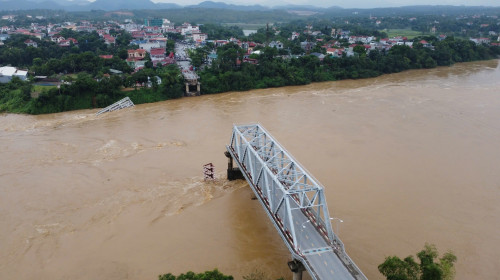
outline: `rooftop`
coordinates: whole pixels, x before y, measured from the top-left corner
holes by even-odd
[[[17,75],[21,76],[23,75],[27,75],[28,71],[22,70],[18,70],[17,68],[13,67],[6,66],[4,67],[0,67],[0,76],[12,76]]]

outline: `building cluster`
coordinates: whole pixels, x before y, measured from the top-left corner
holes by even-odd
[[[55,24],[50,23],[45,25],[34,23],[22,28],[12,26],[0,26],[0,47],[13,33],[31,36],[24,43],[29,47],[37,48],[41,39],[53,42],[62,48],[66,47],[77,46],[81,43],[74,38],[66,38],[61,35],[61,30],[68,29],[78,32],[96,32],[107,45],[115,45],[117,39],[110,30],[123,30],[129,33],[132,38],[127,54],[126,62],[131,68],[138,70],[144,67],[148,57],[154,65],[164,65],[176,63],[176,58],[173,53],[166,53],[168,34],[178,34],[183,36],[186,41],[191,41],[197,47],[211,42],[216,48],[231,43],[238,45],[244,50],[243,60],[236,63],[258,63],[258,60],[251,58],[251,54],[259,54],[256,48],[267,46],[280,50],[285,48],[285,43],[278,41],[272,41],[264,44],[248,41],[242,41],[236,38],[221,40],[209,39],[206,33],[201,32],[200,27],[186,22],[180,25],[176,26],[167,19],[157,18],[148,18],[140,23],[135,23],[130,18],[120,23],[112,20],[97,23],[84,20],[77,22],[66,22]],[[355,55],[354,49],[360,46],[364,48],[367,53],[373,50],[387,51],[397,45],[407,45],[412,47],[414,42],[405,37],[379,38],[372,36],[361,36],[353,35],[349,30],[333,28],[327,31],[314,30],[313,25],[306,25],[301,32],[293,32],[288,39],[292,41],[302,38],[307,38],[300,43],[300,47],[306,52],[317,56],[321,59],[325,57],[324,52],[327,56],[336,57],[351,56]],[[490,38],[483,37],[469,39],[477,44],[497,44],[491,42]],[[6,21],[15,22],[17,15],[5,15],[1,18]],[[206,57],[209,63],[218,57],[214,51]],[[426,48],[434,48],[431,44],[423,40],[419,42]],[[276,27],[272,27],[271,31],[276,35],[280,34],[280,30]],[[318,46],[323,49],[322,53],[314,53],[313,50]],[[112,59],[112,55],[102,55],[102,59]],[[7,77],[10,72],[5,69],[2,77]],[[446,35],[439,35],[437,39],[442,40],[446,39]],[[497,32],[489,31],[489,36],[497,36]],[[370,16],[370,20],[376,20],[379,25],[381,20]],[[488,30],[488,26],[483,24],[481,28]],[[409,18],[411,22],[417,18]],[[324,39],[331,36],[332,40]],[[432,24],[438,25],[437,21]]]
[[[165,65],[175,63],[175,57],[173,53],[166,55],[166,50],[167,38],[164,34],[170,33],[183,35],[188,40],[190,39],[198,44],[203,44],[207,39],[207,34],[200,32],[199,26],[194,26],[188,23],[185,23],[177,27],[167,19],[150,18],[145,20],[143,25],[134,24],[130,21],[129,21],[119,27],[130,33],[133,39],[129,44],[138,46],[138,49],[129,49],[127,61],[128,65],[134,69],[138,70],[144,67],[146,60],[146,52],[150,57],[152,62],[155,66],[159,64]]]
[[[31,23],[30,27],[22,28],[18,28],[11,26],[6,26],[0,27],[0,32],[8,35],[17,34],[30,36],[42,40],[49,40],[56,43],[61,47],[68,47],[74,45],[78,45],[78,41],[73,38],[65,38],[59,34],[64,29],[68,29],[80,32],[97,32],[101,38],[105,41],[106,44],[111,45],[115,44],[116,38],[110,35],[109,36],[110,30],[116,28],[116,23],[112,21],[109,21],[103,24],[96,25],[84,20],[78,24],[70,22],[66,22],[59,24],[54,24],[40,25],[36,23]],[[31,40],[26,40],[26,45],[34,47],[38,47],[37,43]],[[0,36],[0,42],[2,39]]]

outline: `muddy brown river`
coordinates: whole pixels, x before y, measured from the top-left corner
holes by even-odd
[[[290,255],[259,203],[251,198],[251,192],[245,181],[225,181],[226,158],[223,153],[231,135],[232,124],[260,123],[304,166],[324,185],[331,216],[344,220],[338,227],[348,253],[369,279],[383,279],[376,268],[389,254],[404,257],[417,252],[428,242],[436,245],[441,254],[450,249],[458,256],[456,279],[500,279],[500,68],[497,60],[426,70],[417,70],[370,79],[320,83],[303,86],[228,93],[142,105],[95,117],[96,109],[40,116],[0,114],[0,279],[156,279],[159,274],[170,272],[177,274],[190,270],[199,272],[216,268],[239,279],[257,269],[274,278],[292,279],[286,263]],[[214,182],[203,182],[202,164],[214,162],[218,179]]]

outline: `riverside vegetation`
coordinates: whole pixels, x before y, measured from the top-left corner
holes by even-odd
[[[237,64],[236,61],[244,58],[241,50],[236,44],[229,44],[217,49],[218,58],[212,65],[201,72],[202,93],[216,93],[230,91],[238,91],[262,88],[295,85],[304,85],[313,82],[332,81],[346,79],[356,79],[374,77],[384,74],[395,73],[410,69],[433,68],[437,66],[448,66],[458,62],[464,62],[496,58],[500,53],[500,48],[496,46],[477,45],[471,41],[450,37],[440,42],[434,37],[426,38],[433,43],[435,49],[425,48],[421,43],[414,43],[413,48],[403,45],[394,46],[388,52],[375,50],[371,51],[367,54],[362,46],[354,47],[355,56],[335,58],[327,56],[322,61],[314,55],[305,55],[297,58],[285,59],[278,56],[278,49],[268,47],[264,48],[262,54],[256,57],[259,61],[258,65],[247,63]]]
[[[333,57],[328,55],[321,61],[316,55],[304,54],[299,42],[307,40],[307,35],[301,34],[297,40],[287,40],[293,31],[304,27],[305,21],[296,21],[277,25],[280,32],[264,28],[246,38],[240,27],[209,24],[200,26],[203,32],[215,38],[229,36],[239,38],[243,41],[252,41],[263,44],[254,49],[262,52],[250,56],[256,64],[243,62],[246,51],[233,42],[217,48],[210,43],[191,52],[190,57],[200,77],[201,94],[206,94],[307,84],[316,82],[366,78],[413,69],[429,68],[451,65],[455,63],[497,58],[500,54],[499,45],[477,44],[469,40],[451,36],[441,40],[434,36],[420,36],[413,39],[413,46],[397,45],[386,51],[372,50],[368,52],[359,44],[353,47],[354,56]],[[39,44],[37,49],[24,43],[29,37],[24,35],[12,35],[0,49],[0,64],[28,68],[32,74],[53,77],[62,81],[61,86],[42,89],[33,86],[33,81],[25,82],[15,79],[6,84],[0,84],[0,112],[39,114],[104,107],[128,95],[135,104],[159,101],[183,97],[184,83],[180,70],[174,65],[155,67],[147,54],[145,67],[135,72],[125,62],[128,49],[137,49],[138,45],[130,45],[132,36],[117,26],[109,31],[116,39],[115,45],[106,45],[97,32],[80,32],[64,29],[59,34],[66,38],[75,38],[80,44],[62,48],[53,42],[30,38]],[[364,28],[357,24],[348,26],[334,26],[338,28],[349,28],[356,34],[386,37],[385,33],[371,27]],[[322,43],[334,39],[328,35],[323,35],[310,51],[325,54],[326,50],[321,47]],[[327,32],[333,26],[331,21],[319,20],[313,23],[313,27]],[[175,39],[182,39],[180,34],[170,34],[166,49],[168,53],[174,50]],[[284,49],[264,47],[271,39],[284,42]],[[218,57],[208,64],[207,54],[215,51]],[[350,46],[346,39],[341,39],[344,48]],[[405,27],[397,21],[389,26]],[[121,75],[113,75],[111,69],[121,71]],[[98,55],[111,55],[112,59],[105,59]],[[429,45],[421,45],[420,40],[426,40]]]
[[[402,260],[396,256],[387,257],[383,263],[378,266],[379,272],[386,277],[387,280],[453,280],[455,276],[455,271],[454,264],[458,258],[451,252],[447,252],[436,262],[439,255],[435,245],[431,244],[425,244],[424,249],[416,254],[420,262],[420,265],[414,260],[413,256],[408,256]],[[181,275],[175,276],[170,273],[158,276],[159,280],[233,280],[233,277],[224,275],[216,269],[197,274],[191,271]],[[245,280],[269,280],[265,273],[256,270],[242,278]],[[284,280],[282,278],[277,280]]]
[[[354,48],[356,55],[352,57],[334,58],[327,56],[321,62],[316,56],[306,55],[295,58],[285,59],[278,55],[278,49],[268,47],[264,48],[262,54],[256,56],[260,64],[236,63],[243,60],[243,51],[238,45],[230,43],[217,49],[218,58],[214,62],[199,73],[202,85],[202,94],[207,94],[294,85],[304,85],[314,82],[367,78],[411,69],[432,68],[439,66],[448,66],[455,63],[496,58],[500,53],[500,47],[496,46],[477,45],[471,41],[450,37],[440,41],[432,37],[427,39],[433,43],[435,49],[426,48],[416,42],[412,48],[404,45],[392,47],[388,52],[371,51],[367,54],[363,47]],[[43,65],[40,58],[34,58],[33,69],[41,68],[43,73],[53,73],[62,69],[56,67],[73,67],[77,71],[84,71],[77,75],[63,77],[69,83],[61,85],[60,89],[54,88],[44,91],[36,98],[30,97],[32,83],[14,79],[9,83],[0,85],[0,112],[39,114],[100,107],[104,107],[125,96],[129,96],[135,104],[152,102],[183,97],[184,82],[177,67],[173,65],[156,68],[149,66],[133,74],[106,77],[102,74],[111,67],[121,66],[120,60],[107,61],[90,52],[70,53],[59,59],[51,58]],[[143,83],[148,82],[148,77],[153,80],[151,88],[136,88],[131,91],[123,91],[122,88],[133,86],[136,82]],[[156,77],[160,77],[162,81],[161,85],[156,84]],[[126,67],[122,66],[123,70],[130,72]]]

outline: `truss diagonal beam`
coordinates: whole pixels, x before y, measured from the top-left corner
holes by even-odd
[[[320,279],[319,273],[312,269],[314,265],[309,263],[308,256],[314,256],[324,254],[328,252],[335,252],[354,277],[354,279],[367,279],[345,253],[342,243],[332,229],[329,213],[324,193],[324,189],[312,175],[305,169],[259,124],[246,125],[234,126],[230,143],[227,147],[228,152],[235,161],[259,199],[285,243],[295,258],[300,260],[311,274],[314,279]],[[304,224],[309,224],[310,229],[309,233],[313,232],[323,247],[310,247],[311,241],[307,242],[308,235],[303,233]]]

